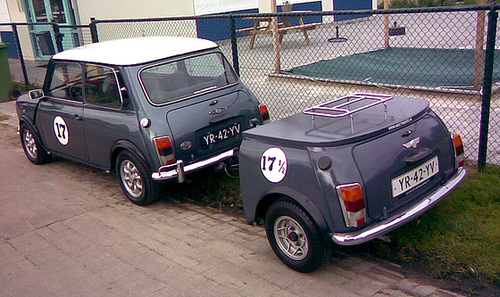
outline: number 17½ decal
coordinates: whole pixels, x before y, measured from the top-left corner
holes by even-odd
[[[53,127],[54,133],[58,141],[64,146],[68,144],[69,140],[69,132],[68,127],[64,119],[60,116],[56,116],[53,121]]]
[[[282,181],[286,175],[288,167],[287,157],[282,149],[275,147],[267,149],[262,155],[261,158],[261,171],[265,178],[269,181],[273,183],[278,183]]]

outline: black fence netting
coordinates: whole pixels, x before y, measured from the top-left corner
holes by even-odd
[[[163,35],[207,38],[216,41],[240,74],[242,80],[269,109],[273,121],[299,112],[312,105],[356,92],[366,92],[424,98],[430,101],[432,109],[438,113],[452,132],[459,133],[465,142],[467,159],[478,163],[500,164],[500,104],[498,88],[500,77],[500,59],[496,59],[497,23],[497,6],[463,6],[450,8],[325,12],[296,12],[272,14],[233,14],[190,17],[125,20],[93,20],[86,32],[93,33],[85,40],[102,41],[122,38]]]

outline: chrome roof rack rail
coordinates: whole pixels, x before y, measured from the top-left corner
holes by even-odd
[[[315,116],[334,118],[339,118],[349,116],[351,124],[351,132],[354,132],[353,121],[353,114],[370,108],[382,104],[384,105],[385,119],[387,119],[387,106],[386,102],[394,98],[391,95],[366,93],[354,93],[354,94],[345,96],[317,105],[308,108],[302,111],[304,114],[313,115],[313,122]],[[362,106],[355,108],[351,110],[350,107],[355,104],[361,104]]]

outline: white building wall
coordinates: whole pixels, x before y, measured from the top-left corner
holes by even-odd
[[[107,0],[103,2],[102,0],[78,0],[76,1],[75,13],[79,15],[80,22],[83,24],[89,24],[91,16],[97,19],[116,19],[139,18],[169,17],[176,16],[190,16],[194,15],[194,6],[192,0],[165,0],[161,1],[153,0],[131,1],[117,0]]]
[[[106,0],[104,10],[102,0],[73,0],[73,4],[77,20],[80,24],[89,24],[92,17],[98,20],[123,19],[154,18],[184,16],[192,16],[195,14],[193,0],[165,0],[161,1],[153,0],[132,1],[116,0]],[[116,24],[98,24],[99,38],[100,41],[115,39],[119,38],[136,37],[150,35],[173,35],[165,32],[176,32],[178,36],[197,37],[196,25],[196,21],[178,21],[176,22],[155,22],[149,30],[144,30],[141,24],[128,24],[125,31]]]
[[[0,23],[10,23],[10,18],[6,1],[4,0],[0,0]]]

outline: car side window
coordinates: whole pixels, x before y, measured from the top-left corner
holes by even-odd
[[[86,103],[99,106],[116,109],[121,109],[122,103],[119,88],[115,72],[112,68],[103,66],[91,65],[87,65],[85,68],[85,97]]]
[[[49,96],[75,101],[82,101],[82,68],[80,64],[72,62],[54,62],[53,70],[47,94]]]

